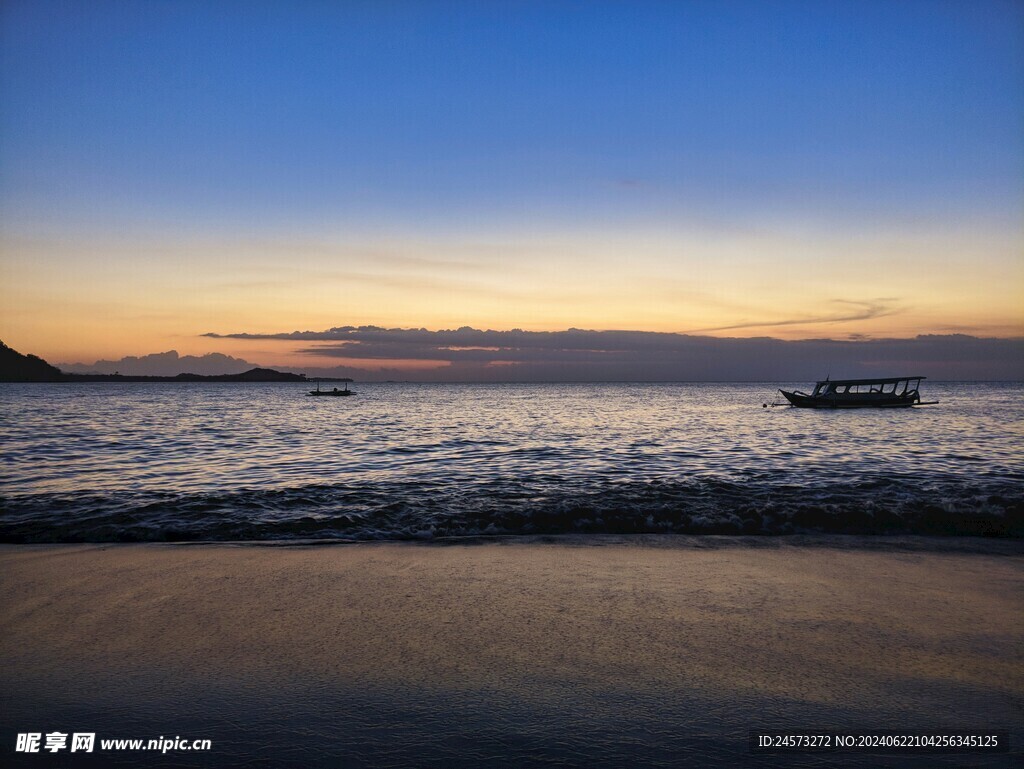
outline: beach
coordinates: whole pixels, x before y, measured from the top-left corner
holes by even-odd
[[[205,766],[630,765],[815,765],[821,756],[749,753],[749,731],[835,731],[1011,732],[1011,754],[911,755],[844,753],[829,759],[862,766],[1003,766],[1020,760],[1024,693],[1024,559],[1018,542],[913,538],[578,537],[487,539],[445,544],[269,545],[11,545],[0,548],[3,633],[0,642],[3,736],[6,756],[29,764]],[[193,736],[212,741],[208,752],[15,755],[13,734],[56,730],[122,737]]]

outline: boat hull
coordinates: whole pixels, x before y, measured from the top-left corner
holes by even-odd
[[[920,402],[920,398],[916,391],[902,395],[878,393],[851,393],[847,394],[833,393],[822,396],[812,396],[797,392],[784,391],[778,390],[792,406],[802,408],[833,409],[868,408],[901,408],[910,407]]]

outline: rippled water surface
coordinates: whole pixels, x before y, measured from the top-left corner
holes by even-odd
[[[487,533],[644,532],[781,533],[806,530],[1021,535],[1024,417],[1022,384],[924,383],[922,395],[940,405],[910,409],[827,411],[761,407],[775,398],[775,384],[436,385],[360,384],[351,398],[309,398],[303,384],[0,384],[2,459],[0,536],[8,541],[307,538],[420,538]]]

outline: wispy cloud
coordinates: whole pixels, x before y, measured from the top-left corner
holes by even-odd
[[[881,298],[863,301],[836,299],[831,300],[832,304],[842,305],[842,309],[832,313],[779,320],[757,321],[745,321],[740,323],[707,328],[694,329],[692,333],[701,333],[752,328],[765,328],[800,325],[819,324],[829,324],[868,320],[896,314],[905,310],[896,304],[899,300],[895,298]]]

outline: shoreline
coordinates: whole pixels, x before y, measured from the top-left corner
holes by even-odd
[[[26,548],[111,548],[134,547],[205,548],[330,548],[400,546],[432,548],[530,545],[577,548],[614,546],[674,550],[710,550],[740,548],[771,550],[817,548],[890,552],[948,553],[1024,557],[1024,538],[947,535],[888,534],[844,534],[822,533],[792,534],[710,534],[640,533],[634,534],[569,533],[565,534],[482,534],[399,539],[302,538],[220,540],[114,541],[0,542],[0,558],[5,551]]]
[[[339,540],[325,539],[289,540],[185,541],[163,543],[183,546],[232,545],[236,546],[303,547],[394,544],[415,546],[540,545],[575,547],[591,547],[622,546],[670,549],[712,549],[735,548],[771,549],[820,547],[824,548],[948,553],[970,553],[1012,556],[1024,556],[1024,538],[936,535],[810,534],[729,535],[725,534],[633,534],[572,533],[568,534],[484,534],[404,540]],[[53,544],[93,544],[89,543],[48,543]],[[122,543],[127,544],[161,544],[157,543]]]

